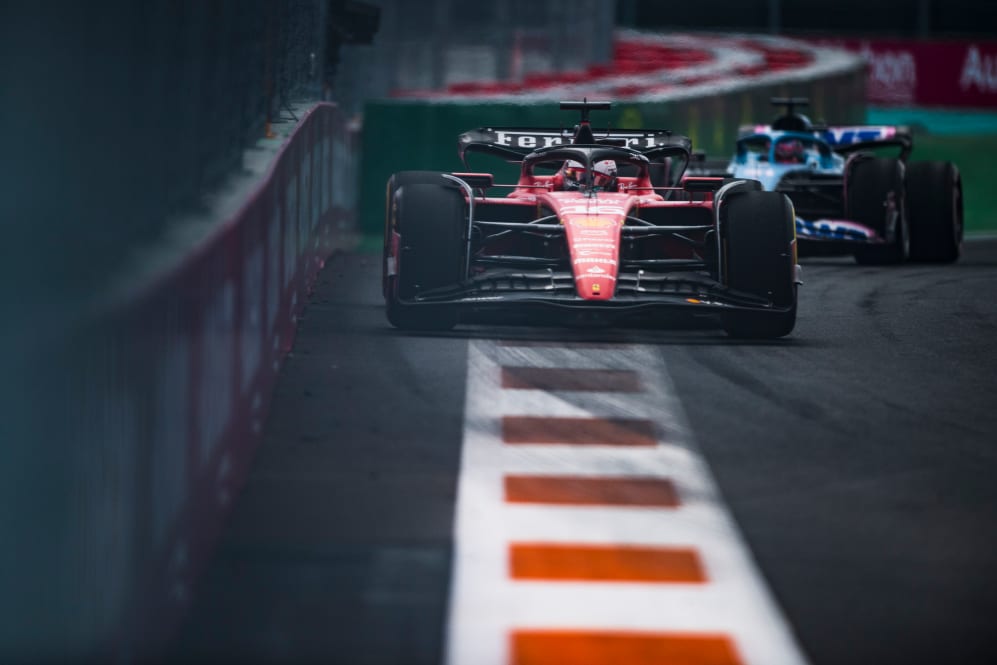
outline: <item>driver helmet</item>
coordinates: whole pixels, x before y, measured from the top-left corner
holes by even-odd
[[[581,188],[585,180],[585,168],[583,164],[573,160],[567,160],[562,167],[561,174],[563,177],[563,185],[565,190],[576,190]]]
[[[605,191],[614,191],[616,187],[617,175],[617,166],[614,160],[603,160],[593,164],[593,185],[598,189]]]
[[[797,139],[789,140],[778,142],[775,147],[775,161],[778,163],[803,163],[805,160],[805,153],[803,143]]]
[[[593,164],[592,183],[596,189],[607,191],[615,190],[617,177],[617,166],[614,160],[602,160]],[[585,182],[585,169],[584,165],[574,160],[567,160],[561,170],[565,189],[577,190],[581,188]]]

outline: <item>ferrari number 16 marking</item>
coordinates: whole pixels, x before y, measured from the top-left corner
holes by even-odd
[[[579,258],[574,260],[574,265],[597,264],[616,265],[617,262],[615,260],[608,258]]]
[[[617,245],[613,243],[605,242],[580,242],[574,243],[575,250],[596,250],[600,249],[605,250],[612,250],[616,249]]]

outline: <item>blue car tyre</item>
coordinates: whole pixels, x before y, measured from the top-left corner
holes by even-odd
[[[910,237],[907,226],[906,203],[904,182],[905,166],[899,159],[859,155],[847,166],[845,195],[848,217],[875,230],[884,242],[856,248],[855,257],[858,263],[865,265],[886,265],[903,263],[908,258]]]
[[[945,161],[926,161],[908,163],[906,177],[907,205],[910,234],[910,259],[916,261],[938,263],[950,263],[959,259],[964,234],[962,189],[959,171],[953,163]]]

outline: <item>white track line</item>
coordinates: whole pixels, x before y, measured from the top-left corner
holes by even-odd
[[[455,550],[446,653],[448,665],[508,665],[509,635],[513,629],[639,630],[666,633],[723,633],[731,639],[745,665],[800,665],[806,662],[784,618],[771,597],[696,448],[660,355],[653,347],[635,345],[594,348],[517,347],[472,340],[469,349],[465,427],[455,530]],[[508,552],[512,542],[676,546],[695,548],[708,580],[704,583],[518,581],[510,578]],[[681,503],[677,508],[556,506],[505,503],[502,483],[506,474],[666,477],[675,485]],[[596,445],[509,445],[502,441],[502,416],[616,417],[653,419],[660,433],[657,446],[635,448]],[[635,393],[545,392],[537,390],[503,390],[500,381],[502,366],[630,370],[638,374],[643,391]]]

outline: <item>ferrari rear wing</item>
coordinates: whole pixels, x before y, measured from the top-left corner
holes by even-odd
[[[518,127],[484,127],[463,132],[458,138],[458,154],[463,164],[467,165],[465,155],[470,152],[483,152],[501,157],[511,162],[521,162],[525,156],[538,149],[572,144],[574,132],[564,129],[553,129]],[[593,129],[594,145],[627,147],[651,156],[662,152],[691,154],[691,139],[665,130],[629,130]]]

